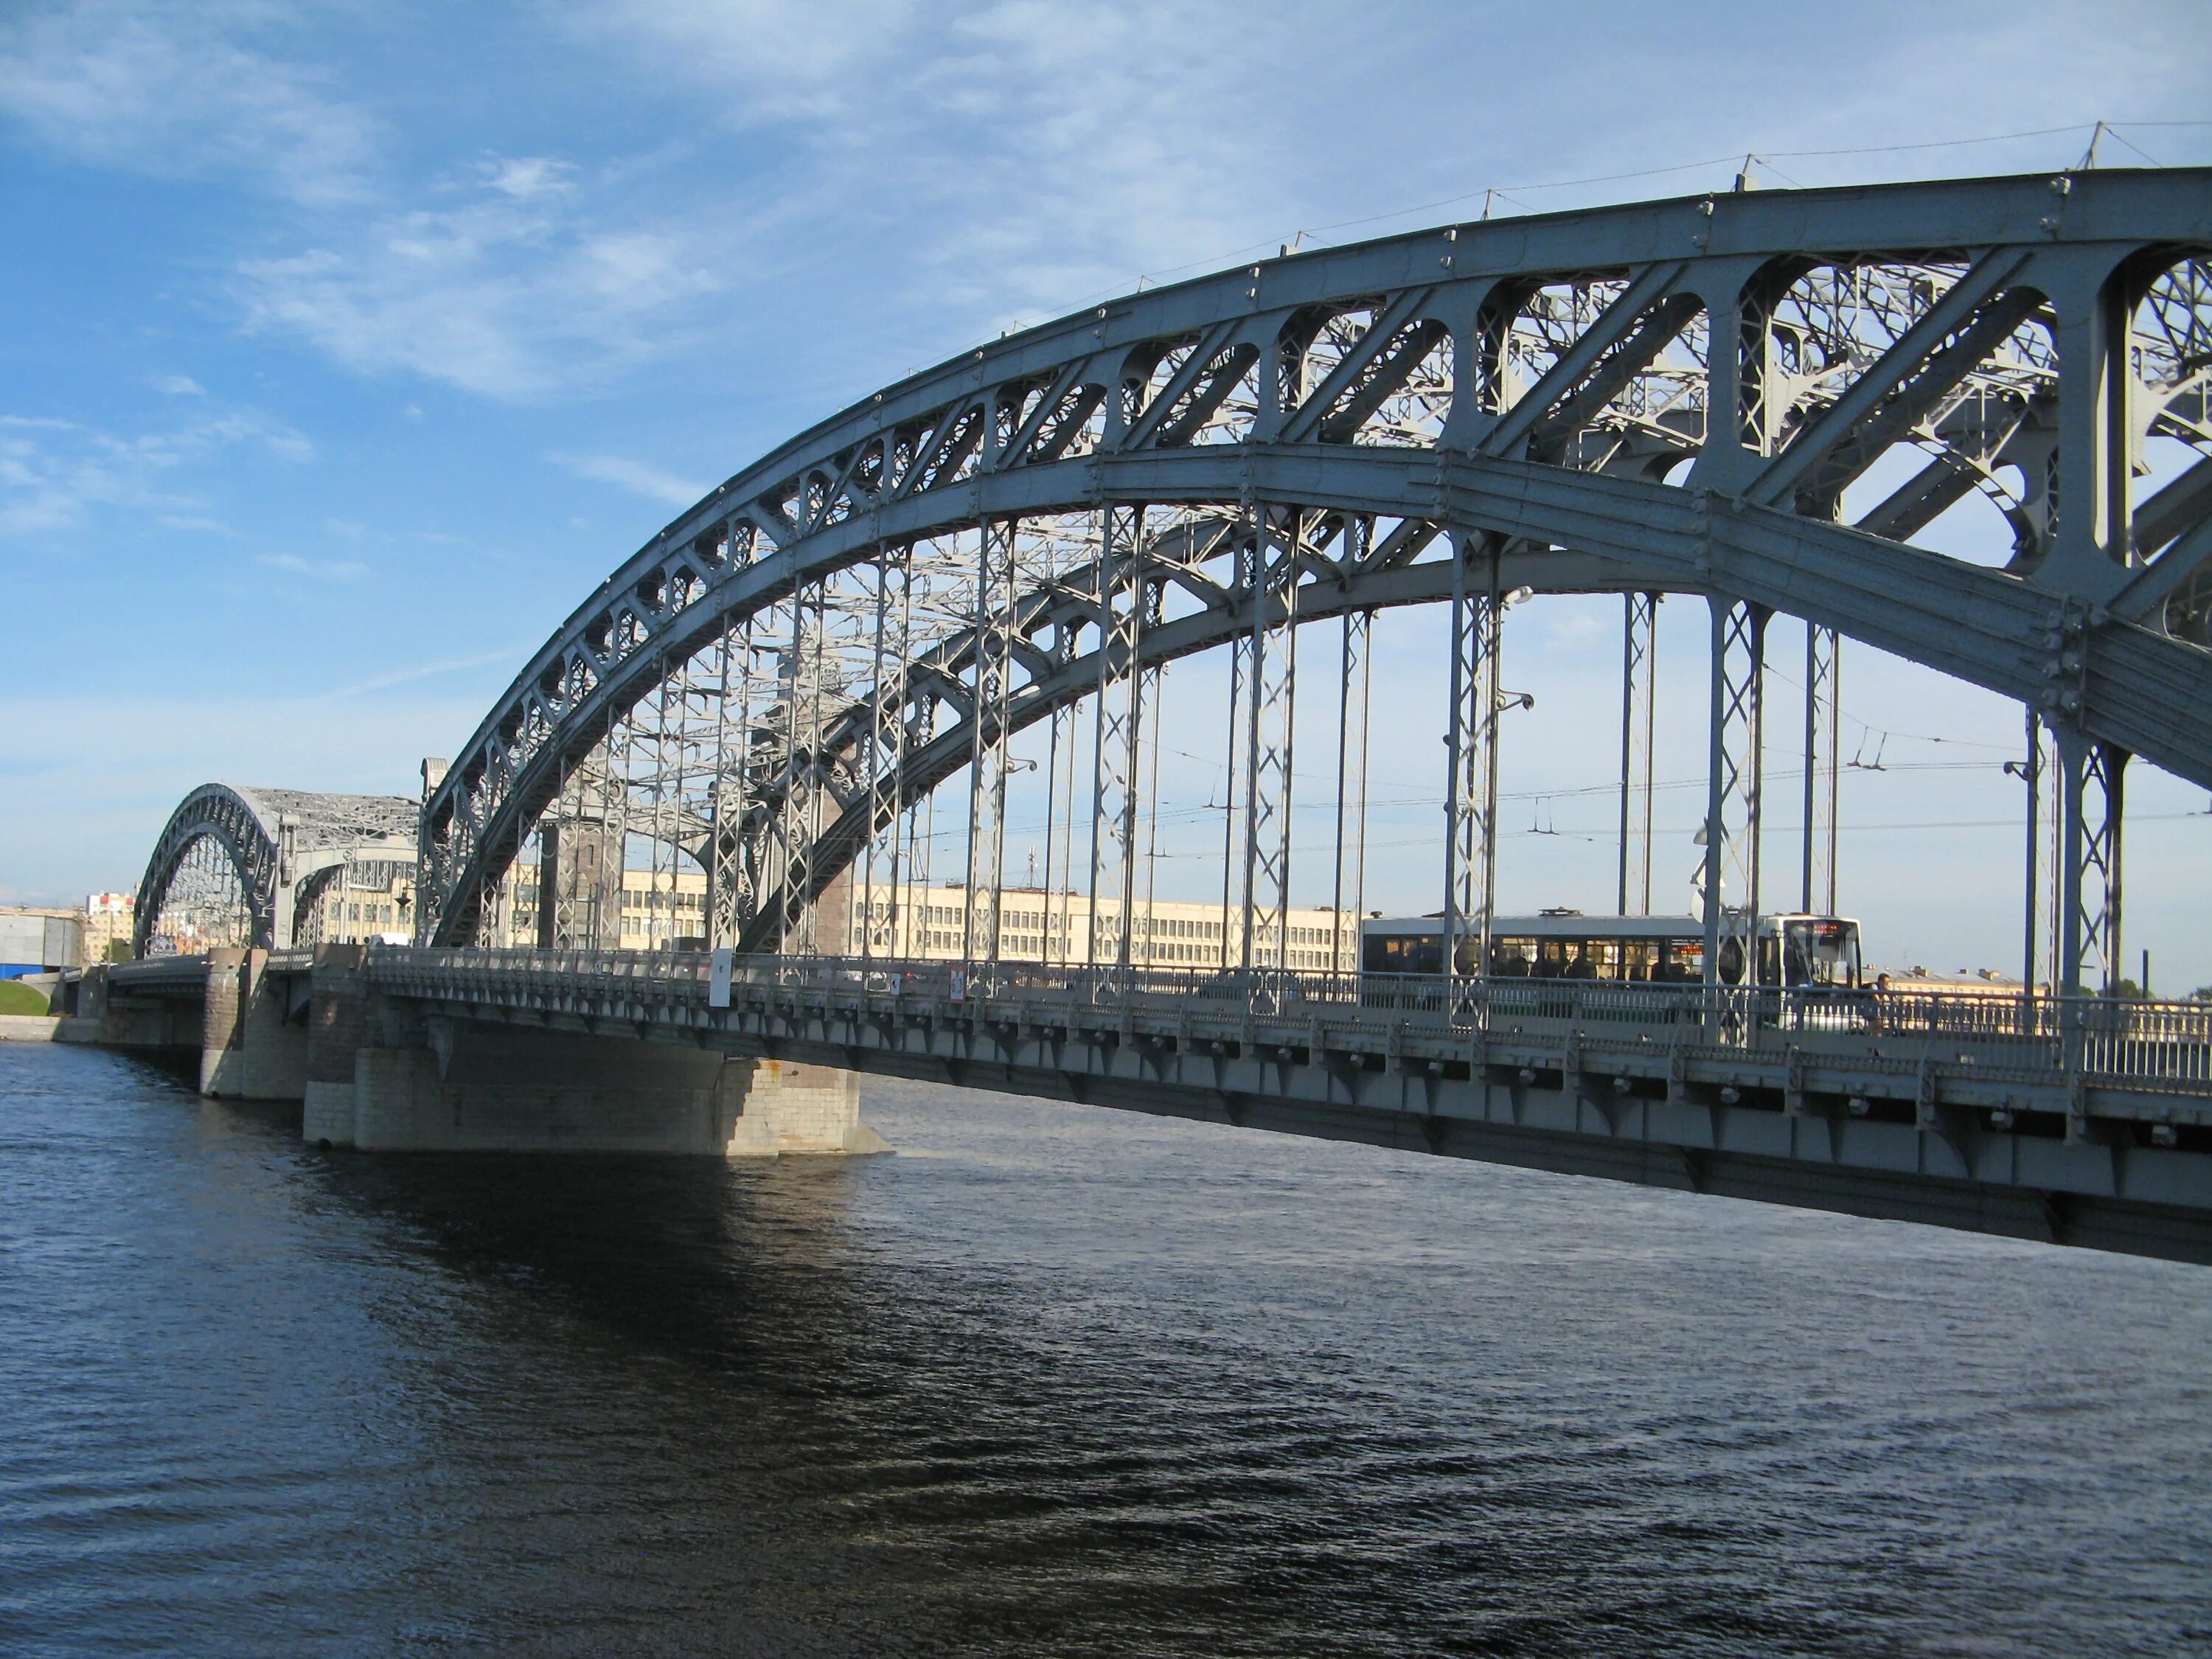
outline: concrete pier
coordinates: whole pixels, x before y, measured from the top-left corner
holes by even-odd
[[[629,1038],[479,1027],[461,1022],[432,1021],[422,1045],[367,1044],[356,1051],[351,1085],[315,1083],[313,1111],[303,1113],[303,1137],[313,1143],[374,1151],[474,1150],[657,1153],[732,1158],[879,1151],[884,1145],[858,1120],[858,1077],[833,1068],[763,1061]]]
[[[197,1063],[200,1092],[215,1097],[301,1102],[303,1138],[308,1144],[372,1151],[521,1151],[647,1153],[730,1158],[880,1152],[885,1144],[860,1121],[858,1075],[832,1067],[735,1055],[717,1046],[648,1041],[630,1034],[483,1023],[436,1013],[410,1000],[376,994],[365,981],[362,946],[335,944],[318,950],[310,972],[297,957],[273,969],[267,951],[219,950],[198,964],[173,963],[137,989],[96,968],[71,986],[71,1017],[54,1027],[59,1039],[166,1052]]]
[[[307,1079],[309,1036],[306,997],[296,998],[289,976],[268,972],[269,951],[229,949],[210,952],[204,1005],[199,1091],[212,1097],[258,1100],[300,1100]]]

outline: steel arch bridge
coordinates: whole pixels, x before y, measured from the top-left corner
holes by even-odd
[[[814,903],[844,871],[910,879],[923,802],[966,772],[965,957],[998,957],[1009,740],[1032,722],[1052,722],[1057,844],[1073,819],[1076,705],[1088,700],[1093,959],[1127,959],[1142,809],[1138,748],[1163,664],[1220,646],[1234,653],[1230,734],[1243,960],[1281,966],[1291,870],[1289,749],[1298,627],[1336,618],[1346,631],[1339,767],[1364,763],[1365,627],[1378,609],[1428,603],[1450,607],[1446,925],[1487,926],[1495,848],[1498,678],[1504,610],[1518,590],[1625,595],[1622,907],[1648,908],[1651,630],[1657,594],[1706,599],[1713,640],[1705,899],[1708,942],[1759,907],[1765,629],[1778,613],[1808,623],[1808,771],[1832,770],[1838,644],[1854,639],[2021,702],[2033,805],[2054,817],[2052,869],[2029,902],[2058,986],[2106,988],[2119,963],[2122,778],[2130,757],[2212,786],[2212,173],[2105,171],[1817,191],[1743,192],[1437,229],[1265,262],[1124,298],[1001,339],[874,393],[731,477],[617,568],[535,655],[425,799],[419,836],[417,940],[447,946],[483,939],[528,843],[539,842],[540,943],[594,944],[557,872],[559,829],[597,825],[602,863],[641,834],[707,872],[709,941],[750,951],[807,951]],[[1973,563],[1926,545],[1946,512],[1979,499],[2002,514],[2012,546],[2002,566]],[[1807,830],[1803,893],[1832,881],[1832,793],[1827,839]]]
[[[243,912],[242,945],[268,951],[307,943],[301,932],[330,882],[341,877],[349,866],[367,860],[413,864],[418,805],[407,798],[333,794],[209,783],[190,792],[174,810],[155,844],[137,892],[132,955],[142,959],[194,865],[220,872],[224,892],[196,896]]]

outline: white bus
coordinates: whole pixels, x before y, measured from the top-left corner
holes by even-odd
[[[1585,915],[1570,909],[1553,909],[1536,915],[1492,918],[1490,977],[1618,983],[1697,984],[1705,977],[1703,921],[1689,916]],[[1785,913],[1757,918],[1757,982],[1765,986],[1856,988],[1861,974],[1859,924],[1852,919]],[[1361,925],[1360,969],[1364,975],[1439,975],[1443,970],[1441,916],[1364,920]],[[1723,934],[1717,976],[1723,984],[1742,984],[1747,978],[1741,939]],[[1454,966],[1460,974],[1474,974],[1477,940],[1462,921]]]

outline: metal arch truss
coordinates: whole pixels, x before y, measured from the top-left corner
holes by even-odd
[[[997,880],[1006,735],[1129,675],[1122,651],[1082,646],[1173,591],[1188,612],[1143,611],[1135,652],[1146,666],[1212,645],[1237,649],[1245,843],[1230,871],[1273,884],[1276,808],[1257,785],[1287,754],[1260,745],[1255,714],[1294,694],[1288,645],[1299,623],[1454,597],[1437,538],[1494,549],[1504,590],[1701,595],[1721,619],[1785,613],[2021,702],[2073,741],[2212,786],[2212,173],[2173,169],[1702,198],[1439,229],[1278,260],[1132,296],[1006,338],[890,387],[803,434],[716,489],[617,570],[526,667],[423,807],[419,938],[465,943],[532,830],[684,661],[747,637],[741,712],[691,832],[715,869],[714,938],[754,950],[786,944],[803,908],[875,837],[904,836],[909,878],[927,846],[928,789],[969,766],[969,866]],[[907,562],[913,626],[895,653],[823,636],[819,725],[750,670],[803,595],[821,593],[832,619],[867,601],[887,556]],[[2012,546],[2002,568],[1949,557],[1913,540],[1955,505],[1995,514]],[[2105,846],[2085,789],[2064,791],[2075,893]],[[877,788],[884,709],[903,710],[895,789]],[[1754,753],[1733,747],[1737,805],[1756,811]],[[1132,868],[1131,765],[1109,850]],[[1100,547],[1115,512],[1131,515],[1136,556]],[[2138,486],[2136,464],[2154,441],[2172,474]],[[979,895],[967,921],[969,950],[993,943]],[[1141,726],[1141,685],[1130,679],[1127,732]],[[1902,472],[1905,482],[1869,501],[1869,481]],[[1209,574],[1206,560],[1239,556],[1242,574]],[[2064,932],[2096,932],[2075,902]]]
[[[297,944],[325,887],[349,866],[369,861],[413,864],[419,805],[405,798],[328,794],[210,783],[194,789],[176,806],[156,842],[138,889],[135,910],[133,957],[143,957],[159,929],[179,873],[205,846],[217,847],[234,875],[245,915],[240,942],[264,951]]]

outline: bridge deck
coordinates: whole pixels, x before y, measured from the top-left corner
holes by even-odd
[[[659,954],[373,947],[365,970],[376,988],[458,1017],[635,1035],[1107,1104],[1370,1141],[1699,1190],[2212,1261],[2212,1009],[2196,1005],[2018,1001],[1504,981],[1366,981],[1311,975],[1237,975],[738,957],[724,991],[706,957]]]

